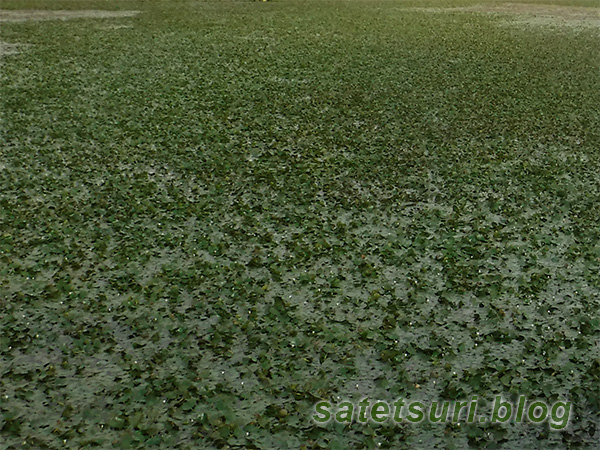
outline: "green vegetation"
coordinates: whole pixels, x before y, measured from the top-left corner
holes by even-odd
[[[142,11],[135,17],[10,22],[0,23],[2,41],[14,44],[0,62],[0,448],[141,448],[336,449],[595,448],[599,436],[600,186],[600,72],[598,28],[552,18],[537,24],[521,20],[523,13],[438,9],[469,2],[289,1],[262,2],[3,0],[2,9],[113,9]],[[369,398],[459,399],[499,395],[573,401],[570,427],[558,433],[544,424],[363,424],[317,426],[310,421],[315,401]],[[561,2],[586,8],[597,1]]]

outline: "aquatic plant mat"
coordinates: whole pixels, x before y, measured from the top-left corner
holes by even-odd
[[[4,449],[113,448],[226,449],[596,449],[599,438],[600,184],[600,34],[596,26],[556,26],[559,21],[596,21],[597,1],[514,3],[455,1],[228,1],[2,0],[0,91],[0,447]],[[574,402],[569,427],[552,432],[547,423],[367,423],[317,425],[311,419],[316,401],[410,398],[423,401],[480,399],[482,411],[499,394],[514,402],[519,394],[553,404],[564,399]]]

